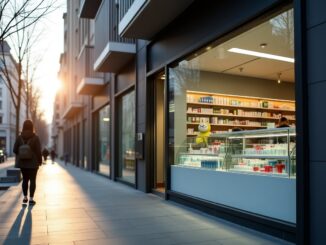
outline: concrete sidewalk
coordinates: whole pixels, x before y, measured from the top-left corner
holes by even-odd
[[[230,245],[281,244],[290,244],[263,234],[238,226],[162,199],[154,195],[142,193],[122,184],[116,183],[97,175],[82,170],[70,165],[66,167],[57,163],[51,164],[49,160],[47,165],[42,166],[39,171],[35,199],[37,203],[33,208],[29,207],[23,208],[21,204],[22,198],[20,186],[12,187],[0,198],[0,244],[11,245],[40,244],[77,245],[138,244],[145,245],[166,244],[199,244],[203,245],[216,244]]]

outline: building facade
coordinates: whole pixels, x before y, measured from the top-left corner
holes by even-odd
[[[14,156],[12,151],[16,138],[16,118],[15,109],[10,92],[8,88],[5,76],[0,69],[0,148],[6,152],[8,156]],[[16,62],[10,52],[10,46],[5,42],[3,45],[3,55],[0,50],[0,66],[4,66],[3,60],[5,60],[7,66],[11,77],[12,84],[14,88],[18,89],[18,82],[16,66]],[[20,129],[22,126],[23,122],[26,117],[25,110],[26,112],[26,106],[22,101],[20,112]]]
[[[203,1],[191,0],[169,1],[134,0],[75,0],[67,2],[67,12],[65,16],[65,49],[61,59],[60,75],[65,84],[63,94],[58,97],[60,124],[62,152],[68,152],[71,163],[129,185],[144,192],[151,192],[224,218],[300,244],[322,244],[326,242],[322,226],[326,214],[323,208],[326,196],[318,189],[324,183],[325,159],[323,139],[326,135],[323,125],[324,113],[325,70],[322,65],[325,49],[323,44],[326,28],[323,12],[326,6],[317,0],[309,1]],[[286,118],[285,127],[281,122],[280,118]]]

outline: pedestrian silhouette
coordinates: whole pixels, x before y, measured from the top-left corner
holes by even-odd
[[[64,157],[65,164],[66,166],[69,161],[69,154],[67,151],[64,156]]]
[[[42,152],[42,155],[44,159],[44,163],[46,163],[47,157],[49,156],[49,152],[45,147]]]
[[[28,183],[29,185],[29,192],[30,196],[29,201],[29,205],[33,205],[37,203],[34,200],[34,195],[36,188],[36,179],[38,168],[42,164],[41,145],[39,137],[35,134],[33,122],[30,120],[25,120],[23,125],[23,129],[20,135],[18,136],[14,145],[13,151],[15,154],[15,167],[20,168],[23,177],[22,188],[24,197],[23,200],[23,205],[27,205],[28,201]]]
[[[52,149],[50,153],[52,162],[52,164],[54,164],[55,156],[56,158],[56,153],[54,149]]]

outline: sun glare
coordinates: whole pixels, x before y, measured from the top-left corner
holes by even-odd
[[[62,84],[61,80],[57,79],[56,79],[53,85],[53,88],[56,94],[61,88],[62,86]]]
[[[62,89],[62,82],[58,79],[56,78],[55,80],[49,81],[45,83],[39,83],[38,86],[41,92],[41,98],[40,109],[44,111],[44,114],[46,119],[49,124],[52,120],[52,117],[54,102],[56,94]]]

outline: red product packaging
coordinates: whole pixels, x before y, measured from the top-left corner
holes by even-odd
[[[264,165],[265,172],[272,172],[272,166],[266,165],[265,167]]]
[[[275,166],[277,170],[278,173],[282,173],[283,171],[284,168],[285,170],[285,164],[276,164]]]

